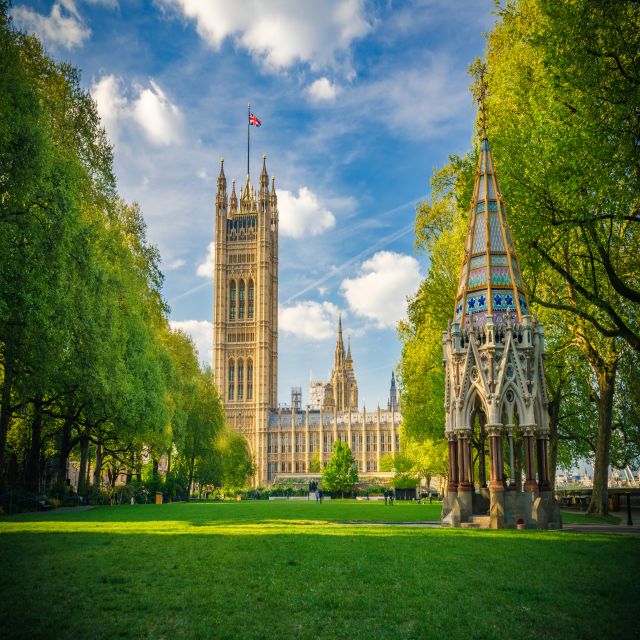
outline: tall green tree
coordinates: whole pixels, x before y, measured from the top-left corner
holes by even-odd
[[[345,493],[350,493],[358,481],[357,463],[351,452],[349,445],[345,442],[338,440],[334,443],[334,447],[331,459],[327,463],[322,472],[322,483],[323,489],[340,493],[344,497]]]

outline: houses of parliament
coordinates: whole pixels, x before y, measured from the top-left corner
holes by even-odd
[[[399,430],[401,418],[395,381],[392,377],[387,408],[368,411],[358,406],[358,390],[350,344],[345,352],[340,319],[338,323],[333,368],[330,381],[314,383],[311,403],[304,409],[294,395],[291,407],[278,407],[278,207],[274,179],[269,180],[264,156],[257,192],[251,183],[249,175],[237,194],[234,180],[229,194],[222,160],[217,183],[215,203],[215,249],[213,358],[215,379],[229,425],[246,438],[256,466],[255,485],[265,486],[280,478],[308,475],[311,461],[319,458],[321,466],[331,458],[334,442],[338,440],[348,443],[357,462],[360,475],[365,478],[375,476],[379,470],[380,457],[399,450]]]

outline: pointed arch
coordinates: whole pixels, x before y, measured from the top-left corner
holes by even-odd
[[[246,369],[246,399],[249,401],[253,400],[253,363],[252,359],[248,359]]]
[[[248,302],[247,311],[247,318],[250,320],[254,319],[255,293],[255,288],[253,279],[249,279],[247,289],[247,304]]]
[[[478,385],[472,384],[468,392],[465,397],[462,413],[462,421],[461,428],[471,428],[472,424],[471,419],[477,409],[479,404],[488,420],[490,415],[486,399],[482,390]]]
[[[238,319],[242,321],[245,317],[245,283],[243,279],[240,279],[238,287]]]
[[[240,357],[237,364],[237,400],[241,402],[244,398],[244,362]]]
[[[237,293],[236,284],[235,280],[231,280],[229,284],[229,320],[234,321],[236,318],[236,311]]]
[[[228,363],[228,401],[234,401],[235,379],[235,364],[233,359],[230,359]]]

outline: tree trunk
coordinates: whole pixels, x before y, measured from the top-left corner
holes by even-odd
[[[197,441],[195,435],[194,437],[193,448],[191,457],[188,483],[186,500],[188,501],[190,497],[191,488],[193,480],[194,472],[196,451],[196,447]]]
[[[12,350],[7,344],[5,350],[4,374],[1,393],[0,420],[0,490],[4,489],[5,481],[5,457],[7,436],[11,420],[12,411],[11,402],[11,398],[14,376]]]
[[[171,469],[171,448],[169,448],[169,450],[167,452],[167,458],[166,475],[168,475],[170,473]]]
[[[56,482],[61,485],[66,485],[68,460],[72,447],[71,443],[72,437],[72,431],[74,420],[73,410],[69,409],[68,413],[64,420],[62,431],[59,442],[57,459]]]
[[[42,395],[38,395],[33,401],[33,416],[31,424],[31,441],[26,462],[25,487],[29,492],[35,493],[39,493],[40,469],[40,464],[42,440],[43,400]]]
[[[152,460],[152,474],[154,478],[158,475],[159,462],[157,458],[154,457]]]
[[[93,485],[100,490],[101,486],[101,480],[102,472],[101,474],[102,464],[102,447],[99,442],[96,446],[96,455],[95,466],[93,476]]]
[[[591,501],[587,509],[587,515],[608,515],[608,475],[610,444],[612,428],[612,416],[615,380],[617,367],[617,362],[605,364],[596,372],[599,390],[598,407],[598,431],[594,465],[593,488]]]
[[[89,440],[87,436],[82,436],[80,439],[80,454],[81,452],[78,485],[78,494],[83,494],[86,492],[87,484],[87,471],[89,447]]]

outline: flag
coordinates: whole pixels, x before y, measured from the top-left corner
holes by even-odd
[[[257,118],[254,114],[250,113],[249,116],[249,124],[258,127],[262,126],[261,125],[261,120]]]

